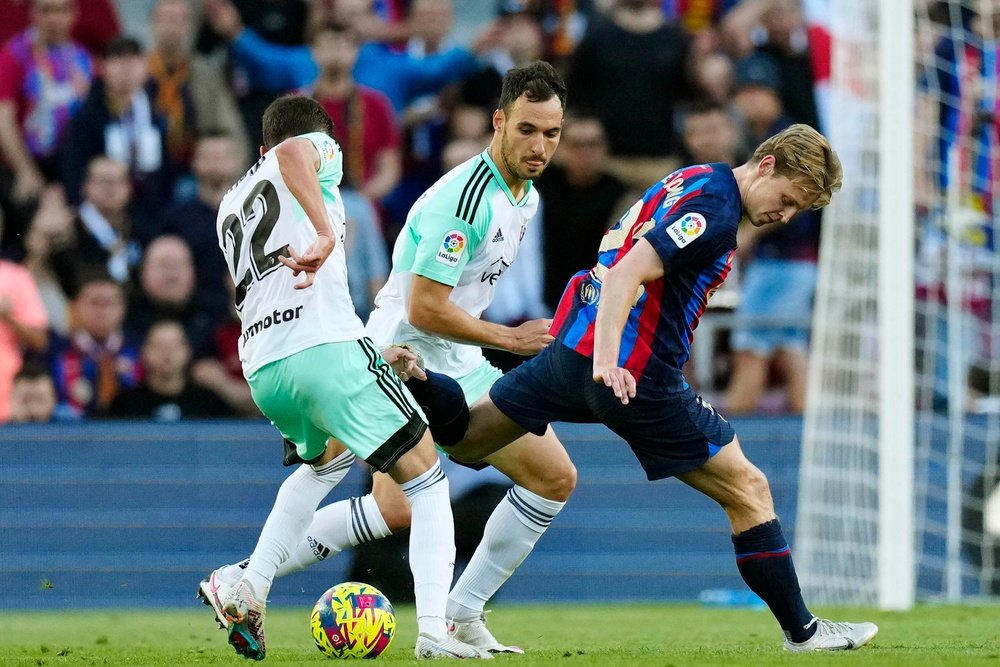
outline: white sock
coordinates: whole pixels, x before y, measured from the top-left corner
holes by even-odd
[[[353,546],[383,538],[391,534],[379,510],[373,495],[369,494],[359,498],[353,498],[330,504],[316,511],[306,533],[306,538],[296,546],[287,560],[278,567],[275,573],[275,579],[299,571]]]
[[[414,589],[419,633],[428,635],[435,639],[444,639],[447,635],[445,613],[449,588],[453,577],[455,556],[454,523],[450,502],[448,482],[438,461],[427,472],[400,486],[410,501],[412,509],[409,550],[409,561],[414,580]]]
[[[544,498],[520,486],[513,486],[497,506],[486,524],[483,537],[472,558],[450,594],[447,609],[448,619],[464,622],[476,619],[482,615],[485,605],[532,550],[535,544],[566,503]]]
[[[355,458],[353,453],[346,451],[331,461],[321,466],[300,465],[281,485],[273,507],[265,523],[255,548],[243,573],[243,579],[247,580],[260,598],[266,599],[277,568],[289,557],[294,546],[301,542],[318,505],[334,486],[342,480],[349,470]]]

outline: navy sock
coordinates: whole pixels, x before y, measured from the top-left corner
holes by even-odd
[[[424,411],[432,436],[437,444],[446,447],[456,444],[462,440],[469,426],[470,414],[464,393],[457,381],[449,376],[424,369],[428,380],[412,378],[404,383]]]
[[[755,526],[740,534],[732,536],[739,572],[750,589],[764,600],[782,628],[793,642],[803,642],[815,633],[815,626],[808,627],[813,617],[803,600],[789,549],[778,520],[774,520]]]

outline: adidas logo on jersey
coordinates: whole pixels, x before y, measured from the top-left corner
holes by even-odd
[[[502,242],[505,240],[501,230],[498,230],[496,234],[492,239],[491,243],[497,243]]]

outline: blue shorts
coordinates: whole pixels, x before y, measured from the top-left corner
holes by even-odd
[[[809,319],[811,315],[817,278],[817,266],[814,262],[764,259],[756,259],[750,263],[745,272],[741,291],[741,301],[737,311],[730,344],[733,350],[750,352],[767,357],[778,349],[805,352],[809,341]],[[800,327],[781,324],[769,326],[753,323],[758,318],[765,321],[770,318],[780,321],[802,319],[805,325]]]
[[[536,435],[542,435],[550,422],[602,423],[629,444],[650,480],[666,478],[699,468],[725,445],[733,441],[735,433],[729,423],[689,388],[676,392],[668,392],[640,379],[637,388],[637,396],[624,406],[608,387],[592,380],[592,360],[556,341],[533,358],[498,379],[490,391],[490,398],[501,411],[517,424]]]

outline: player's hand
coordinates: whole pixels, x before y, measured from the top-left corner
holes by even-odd
[[[595,365],[593,372],[593,378],[595,382],[599,383],[611,388],[616,397],[621,401],[623,405],[627,405],[630,399],[635,397],[636,393],[636,382],[634,376],[626,369],[619,367],[608,367],[602,368]]]
[[[408,381],[411,378],[416,378],[420,380],[426,380],[427,376],[421,367],[421,360],[418,354],[407,348],[397,345],[393,345],[381,351],[382,358],[389,364],[396,375],[404,382]]]
[[[295,285],[295,289],[305,289],[313,284],[316,273],[332,252],[334,247],[334,240],[329,234],[320,234],[310,247],[300,256],[296,252],[290,245],[288,249],[289,257],[279,255],[278,260],[293,271],[293,276],[297,276],[301,273],[305,273],[306,277],[302,282]]]
[[[548,333],[553,321],[548,318],[527,321],[514,328],[514,343],[510,350],[513,353],[526,356],[538,353],[552,342],[555,338]]]

